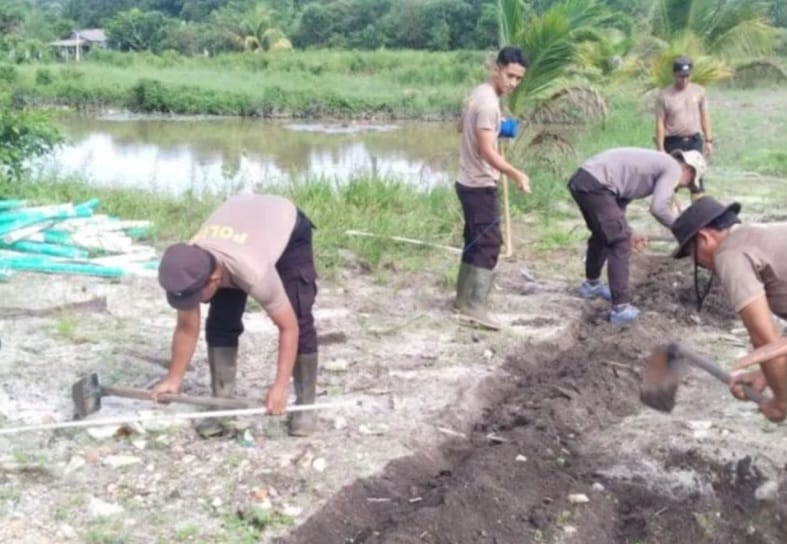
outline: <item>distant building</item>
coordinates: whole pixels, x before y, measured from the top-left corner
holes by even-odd
[[[108,41],[104,29],[97,28],[93,29],[88,29],[74,30],[67,38],[51,42],[49,45],[57,49],[61,56],[67,60],[73,59],[79,61],[85,53],[94,47],[106,48]]]

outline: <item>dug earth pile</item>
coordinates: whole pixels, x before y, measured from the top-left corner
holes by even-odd
[[[615,328],[603,322],[603,305],[589,305],[570,333],[556,342],[520,345],[490,382],[488,403],[464,437],[453,438],[440,447],[394,461],[379,475],[354,482],[280,543],[481,543],[510,544],[531,542],[648,544],[747,543],[787,543],[787,484],[777,481],[785,475],[785,450],[778,459],[765,445],[783,447],[783,427],[777,440],[762,429],[759,417],[750,407],[725,398],[726,388],[701,376],[692,377],[681,395],[682,404],[672,416],[646,412],[637,399],[640,376],[648,350],[669,339],[682,339],[690,333],[718,338],[737,333],[735,316],[716,287],[711,292],[704,313],[693,312],[693,287],[685,281],[690,269],[673,267],[666,258],[639,259],[637,302],[644,311],[641,323],[629,328]],[[742,410],[739,424],[714,420],[720,410]],[[713,333],[697,331],[699,322]]]
[[[534,258],[528,275],[520,262],[503,262],[491,303],[507,329],[497,334],[463,327],[450,317],[451,289],[437,272],[392,274],[381,281],[364,267],[343,269],[337,280],[321,283],[317,314],[322,368],[318,382],[319,401],[362,401],[358,406],[319,413],[320,430],[310,438],[288,438],[280,418],[248,418],[248,433],[216,440],[200,440],[190,423],[0,435],[0,543],[152,542],[341,544],[359,542],[648,544],[785,542],[784,486],[787,440],[783,427],[766,422],[751,405],[732,400],[724,385],[694,371],[683,380],[672,415],[641,408],[638,399],[639,374],[652,347],[672,339],[725,365],[747,351],[747,334],[715,286],[701,313],[695,310],[691,267],[657,254],[636,255],[632,272],[636,304],[644,311],[634,326],[620,329],[605,323],[606,303],[579,299],[574,291],[583,266],[574,248]],[[3,427],[72,418],[71,384],[94,371],[108,384],[146,387],[161,377],[166,368],[174,317],[154,279],[135,278],[113,282],[83,278],[21,274],[0,285],[0,423]],[[263,313],[253,308],[246,317],[239,364],[239,397],[259,398],[274,378],[276,345],[275,328]],[[191,411],[183,405],[153,406],[147,402],[105,397],[98,418]],[[184,383],[184,393],[209,394],[209,378],[202,341]]]

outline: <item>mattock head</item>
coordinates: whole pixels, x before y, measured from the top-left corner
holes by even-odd
[[[101,408],[101,387],[97,373],[93,373],[72,384],[72,398],[74,405],[74,419],[82,419],[93,413],[98,412]]]
[[[673,348],[673,344],[659,346],[652,351],[648,359],[640,388],[640,400],[645,404],[657,410],[665,412],[670,412],[674,409],[677,390],[682,374],[682,365]]]

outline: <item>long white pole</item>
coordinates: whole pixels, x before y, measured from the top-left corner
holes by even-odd
[[[264,407],[255,408],[164,414],[141,415],[98,419],[90,419],[43,424],[0,428],[0,435],[14,434],[26,432],[113,425],[119,425],[130,423],[152,421],[168,421],[209,418],[242,416],[266,414],[268,410]],[[340,402],[291,406],[287,409],[287,413],[306,411],[359,406],[362,401],[342,401]]]

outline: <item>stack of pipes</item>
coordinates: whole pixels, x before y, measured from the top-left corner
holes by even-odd
[[[41,206],[29,206],[25,200],[0,200],[0,280],[7,279],[14,270],[66,274],[76,274],[109,277],[119,277],[129,275],[155,275],[157,261],[154,248],[141,244],[136,241],[150,230],[150,221],[130,221],[95,213],[99,203],[96,198],[79,204],[70,203]]]

